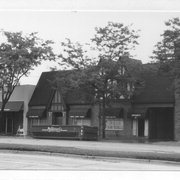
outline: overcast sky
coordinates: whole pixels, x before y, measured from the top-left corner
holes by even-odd
[[[180,2],[177,0],[158,0],[154,1],[142,0],[111,0],[97,0],[99,1],[91,0],[50,0],[33,0],[29,1],[25,0],[0,0],[0,29],[12,31],[22,31],[25,33],[38,32],[40,37],[52,40],[56,43],[54,48],[58,51],[60,42],[67,38],[73,39],[71,41],[88,42],[92,38],[95,32],[94,27],[102,27],[106,25],[108,21],[123,23],[126,25],[133,24],[133,28],[140,31],[139,45],[134,53],[136,59],[140,59],[144,64],[152,60],[148,57],[152,55],[153,46],[160,40],[160,36],[165,28],[164,23],[167,20],[174,17],[180,17]],[[43,64],[31,72],[30,76],[21,80],[21,84],[36,84],[42,71],[48,71],[52,63],[43,63]]]

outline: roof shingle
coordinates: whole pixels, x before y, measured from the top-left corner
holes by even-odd
[[[172,79],[166,76],[161,76],[149,74],[147,74],[142,77],[143,78],[145,82],[145,86],[142,92],[134,97],[133,99],[134,103],[173,103],[174,101],[173,84],[173,83]]]
[[[53,82],[58,75],[61,75],[68,72],[66,71],[53,71],[49,72],[43,72],[41,75],[37,85],[35,89],[31,99],[29,103],[29,106],[47,106],[52,98],[53,95],[55,90],[52,85],[51,82]],[[89,94],[82,90],[75,90],[75,91],[68,93],[68,95],[67,96],[63,98],[66,104],[91,104],[93,100]]]

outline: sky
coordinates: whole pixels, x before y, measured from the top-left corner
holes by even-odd
[[[29,1],[25,0],[0,0],[0,29],[11,31],[22,31],[25,33],[38,32],[39,36],[45,40],[49,39],[55,42],[54,48],[55,52],[59,52],[61,42],[65,40],[65,38],[69,38],[74,42],[78,41],[84,43],[89,42],[95,33],[95,27],[104,27],[110,21],[122,23],[126,25],[133,24],[133,29],[140,30],[140,37],[138,40],[139,44],[133,54],[135,58],[140,60],[144,63],[150,62],[153,49],[155,44],[160,40],[160,36],[165,28],[164,22],[173,17],[180,17],[180,2],[177,0],[158,0],[154,1],[142,0],[113,0],[113,4],[111,0],[97,0],[99,1],[91,0],[92,1],[84,0],[53,0],[49,1],[45,0],[33,0]],[[51,62],[44,63],[32,71],[27,78],[22,78],[21,84],[36,84],[40,76],[43,71],[49,71],[49,68],[55,64]]]

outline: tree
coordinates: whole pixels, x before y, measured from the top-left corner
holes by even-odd
[[[3,31],[2,29],[1,33],[5,41],[0,44],[0,89],[2,93],[1,95],[2,97],[1,118],[0,118],[2,123],[4,109],[6,104],[8,101],[15,88],[19,83],[20,79],[24,76],[27,76],[30,70],[32,70],[34,66],[39,66],[37,65],[41,64],[42,60],[52,60],[56,57],[55,56],[50,45],[54,42],[47,40],[48,41],[41,40],[43,39],[38,38],[37,33],[32,33],[24,36],[22,32],[13,32]]]
[[[103,139],[105,136],[105,108],[109,99],[120,98],[124,98],[126,99],[131,97],[134,87],[134,81],[136,78],[134,73],[134,77],[129,73],[128,68],[130,68],[132,61],[129,61],[130,51],[132,51],[138,43],[137,40],[139,36],[137,31],[131,29],[131,26],[126,26],[122,23],[118,23],[108,22],[108,24],[104,27],[95,28],[96,33],[92,41],[95,45],[94,49],[98,52],[98,57],[99,61],[97,74],[94,78],[95,82],[94,84],[97,84],[95,88],[97,95],[101,101],[102,105],[102,109],[101,128],[101,135]],[[133,68],[131,74],[136,68]],[[129,85],[129,89],[126,87]]]
[[[84,50],[84,46],[78,42],[74,43],[69,39],[67,38],[65,42],[61,42],[61,46],[62,50],[61,54],[58,55],[60,61],[58,61],[58,67],[60,67],[59,75],[57,75],[51,83],[53,87],[59,89],[64,96],[66,96],[67,92],[72,91],[76,89],[78,89],[83,86],[86,80],[86,70],[90,68],[91,67],[96,65],[96,62],[92,60],[94,59],[89,58],[87,54],[87,50]],[[56,67],[51,68],[52,71],[57,71],[59,70],[56,65]]]
[[[120,23],[108,22],[108,24],[104,27],[95,27],[96,33],[93,39],[92,37],[92,42],[96,43],[95,44],[95,48],[98,52],[98,55],[100,59],[110,59],[114,61],[120,60],[119,59],[119,57],[126,56],[130,56],[130,51],[132,51],[138,43],[137,40],[139,36],[138,33],[140,31],[136,31],[130,27],[132,27],[132,25],[128,26],[123,25],[125,24]]]
[[[167,28],[163,33],[161,36],[162,40],[156,44],[155,49],[153,52],[153,54],[152,58],[158,63],[159,63],[160,68],[160,72],[169,76],[173,79],[174,79],[175,95],[175,122],[180,122],[180,116],[179,112],[180,106],[180,19],[178,18],[174,18],[169,20],[165,23],[165,24]],[[175,132],[177,128],[178,130],[178,125],[175,125]],[[179,137],[175,137],[176,140],[176,138],[180,139],[180,134]]]
[[[174,77],[179,77],[180,75],[180,32],[180,19],[178,18],[174,18],[169,20],[165,23],[165,24],[167,28],[168,29],[164,30],[163,34],[161,34],[162,40],[155,45],[155,49],[153,52],[153,54],[152,59],[153,59],[160,64],[160,70],[163,72],[165,72]]]
[[[119,23],[115,23],[109,22],[108,25],[103,28],[96,28],[96,33],[92,41],[96,45],[93,48],[99,56],[95,60],[88,57],[86,52],[83,48],[83,46],[78,43],[73,44],[69,39],[66,43],[61,44],[64,50],[60,55],[61,60],[60,64],[66,65],[70,67],[76,71],[72,72],[77,74],[74,77],[72,74],[66,77],[66,79],[59,76],[60,85],[62,87],[62,82],[66,82],[70,87],[68,88],[72,89],[74,87],[88,87],[86,93],[91,93],[92,95],[102,108],[102,118],[100,118],[100,135],[103,139],[105,136],[105,109],[108,103],[113,99],[125,98],[129,98],[133,93],[134,86],[135,76],[130,76],[130,71],[127,69],[132,67],[132,61],[126,56],[130,54],[130,50],[134,49],[135,45],[138,45],[137,40],[138,36],[136,31],[130,29],[130,27]],[[135,68],[130,69],[135,72]],[[130,88],[127,89],[128,84]],[[140,67],[138,62],[138,68]]]

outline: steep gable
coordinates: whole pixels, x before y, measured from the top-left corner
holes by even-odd
[[[52,82],[55,78],[57,72],[53,72],[54,71],[50,72],[44,72],[42,73],[35,89],[31,99],[29,103],[29,106],[47,106],[49,102],[50,101],[53,94],[54,90],[51,85],[50,82]]]
[[[35,89],[31,99],[29,103],[29,106],[46,106],[46,108],[52,99],[55,91],[55,90],[52,86],[51,82],[53,82],[57,76],[63,76],[68,72],[68,73],[71,71],[52,71],[50,72],[44,72],[42,73]],[[67,93],[67,95],[63,95],[63,99],[65,104],[87,104],[92,103],[92,98],[90,98],[90,94],[89,96],[85,91],[81,90],[75,90],[75,91]],[[74,73],[73,70],[72,73]]]

